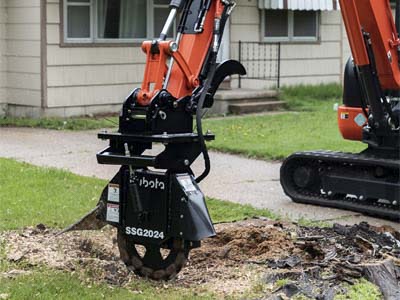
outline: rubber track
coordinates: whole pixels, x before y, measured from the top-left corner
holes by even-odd
[[[295,187],[291,179],[290,166],[296,160],[302,161],[306,159],[315,164],[336,165],[339,163],[343,166],[349,164],[361,166],[367,166],[374,167],[379,166],[391,169],[400,169],[400,163],[399,159],[385,159],[371,155],[363,154],[356,154],[328,151],[311,151],[307,152],[301,152],[295,153],[286,159],[281,168],[281,184],[286,194],[295,202],[344,209],[375,216],[400,222],[400,205],[386,205],[376,202],[365,203],[347,199],[349,198],[334,199],[322,194],[300,189]]]

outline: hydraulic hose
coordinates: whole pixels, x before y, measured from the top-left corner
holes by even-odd
[[[196,116],[197,134],[198,132],[199,141],[205,164],[205,168],[202,174],[196,178],[196,182],[199,183],[209,175],[211,168],[210,160],[207,147],[204,136],[203,132],[202,121],[202,110],[207,94],[208,90],[210,89],[212,80],[215,73],[216,67],[216,56],[213,52],[212,63],[209,71],[209,75],[205,82],[204,87],[197,105]]]
[[[207,94],[211,86],[212,81],[216,71],[217,66],[216,59],[217,61],[218,50],[212,49],[209,60],[210,64],[208,75],[205,81],[204,86],[197,104],[196,115],[196,123],[199,142],[203,156],[204,160],[205,168],[202,174],[196,178],[196,182],[199,183],[207,177],[210,172],[211,168],[210,160],[207,147],[204,136],[202,124],[202,111]],[[227,14],[228,7],[226,6],[222,15],[223,16],[221,20],[219,20],[219,24],[215,30],[214,34],[219,34],[218,43],[218,47],[221,43],[222,37],[227,19],[226,12]]]

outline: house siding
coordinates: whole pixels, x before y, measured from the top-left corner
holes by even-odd
[[[322,11],[320,14],[320,36],[318,42],[298,43],[281,43],[281,85],[310,84],[329,83],[334,82],[339,83],[342,79],[343,62],[347,60],[343,55],[349,55],[350,51],[344,32],[340,12],[338,11]],[[239,0],[238,5],[231,19],[231,51],[233,58],[238,59],[238,49],[239,41],[248,42],[258,42],[262,39],[261,34],[261,16],[262,10],[258,9],[258,0]],[[243,77],[242,82],[242,87],[253,88],[265,88],[270,87],[276,83],[260,80],[247,80]],[[236,87],[239,84],[235,78],[231,84]]]
[[[72,47],[64,44],[60,33],[62,19],[60,7],[62,0],[47,0],[47,23],[46,27],[47,37],[47,106],[46,110],[48,115],[61,115],[66,116],[113,112],[118,111],[123,100],[130,91],[141,84],[144,68],[145,57],[139,46],[117,46],[93,47],[86,45]],[[320,41],[313,43],[281,44],[281,85],[341,82],[343,65],[342,53],[346,52],[348,47],[345,43],[340,12],[321,12],[320,23]],[[261,11],[258,7],[258,0],[239,0],[238,5],[231,18],[230,25],[231,54],[232,58],[238,59],[238,40],[244,41],[259,42],[261,38]],[[268,88],[275,83],[261,80],[250,80],[242,79],[242,88]],[[238,87],[238,81],[234,77],[231,82],[232,87]]]
[[[7,20],[6,9],[6,4],[4,0],[0,0],[0,117],[6,114],[6,105],[7,101],[6,92],[6,84],[7,86],[6,75],[7,63],[5,55],[6,49],[6,24]]]
[[[5,105],[1,103],[8,103],[8,114],[19,116],[68,116],[115,112],[120,109],[121,104],[132,89],[140,86],[145,66],[145,56],[142,52],[140,46],[129,44],[119,44],[95,45],[91,44],[71,45],[64,43],[62,35],[62,0],[0,0],[0,114]],[[350,53],[344,29],[341,20],[340,12],[321,12],[320,38],[318,42],[310,43],[289,43],[281,45],[281,85],[341,82],[343,67]],[[257,0],[238,0],[238,5],[230,20],[230,52],[232,58],[238,59],[238,41],[260,42],[261,38],[261,11],[257,5]],[[250,80],[242,79],[242,87],[262,89],[271,87],[271,82],[260,80]],[[231,81],[232,88],[238,87],[238,81],[235,76]]]
[[[40,109],[41,105],[41,75],[40,62],[41,58],[40,47],[40,0],[2,0],[3,6],[3,10],[7,17],[5,25],[3,23],[3,30],[5,26],[4,45],[2,51],[6,67],[2,74],[5,78],[5,98],[8,105],[8,110],[14,115],[18,115],[20,111],[26,116],[35,116]],[[17,110],[15,106],[24,106],[23,110]]]
[[[119,46],[113,45],[101,47],[97,46],[82,45],[82,47],[68,46],[61,41],[61,24],[62,20],[61,11],[62,0],[47,0],[47,23],[46,27],[47,37],[47,115],[62,115],[66,116],[116,112],[120,109],[122,103],[130,91],[141,84],[144,70],[145,56],[139,46]]]

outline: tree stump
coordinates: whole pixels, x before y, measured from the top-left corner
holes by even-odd
[[[369,264],[362,265],[364,274],[367,279],[379,287],[383,295],[386,300],[400,300],[400,267],[396,265],[392,259],[386,259],[386,261]]]

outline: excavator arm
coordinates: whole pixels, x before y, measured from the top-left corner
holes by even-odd
[[[400,90],[400,41],[393,17],[391,8],[388,0],[341,0],[340,5],[352,53],[354,70],[349,70],[355,74],[355,84],[349,86],[350,89],[359,89],[362,98],[358,101],[363,104],[364,111],[368,110],[368,123],[366,127],[352,125],[344,118],[339,118],[339,125],[345,138],[358,140],[363,136],[364,141],[372,146],[398,147],[393,141],[393,135],[399,134],[391,130],[399,127],[399,116],[393,112],[393,107],[390,97],[390,92]],[[344,117],[347,108],[342,107],[340,112]],[[353,109],[352,114],[357,113],[357,109]],[[361,134],[364,129],[364,135]]]
[[[114,133],[103,132],[99,134],[99,138],[109,141],[109,147],[98,153],[97,158],[100,164],[121,165],[120,170],[104,189],[97,207],[81,220],[66,230],[98,229],[108,224],[118,228],[118,244],[122,259],[129,268],[139,275],[159,280],[173,278],[184,265],[190,250],[199,246],[202,239],[216,235],[215,231],[205,203],[205,198],[197,184],[210,173],[210,161],[205,142],[215,138],[211,133],[203,134],[202,124],[203,110],[213,104],[214,94],[225,77],[235,74],[245,75],[246,71],[238,61],[229,60],[217,64],[217,57],[226,23],[236,4],[230,0],[171,0],[170,5],[171,10],[160,36],[152,41],[144,41],[141,48],[145,55],[146,63],[142,86],[133,90],[123,103],[119,119],[119,131]],[[196,177],[191,168],[192,163],[203,153],[205,164],[204,172]],[[167,41],[167,35],[178,15],[180,19],[176,39]],[[151,150],[154,145],[159,150],[156,154],[146,154],[145,150]],[[145,251],[136,251],[139,244]],[[168,255],[162,256],[167,251]]]

